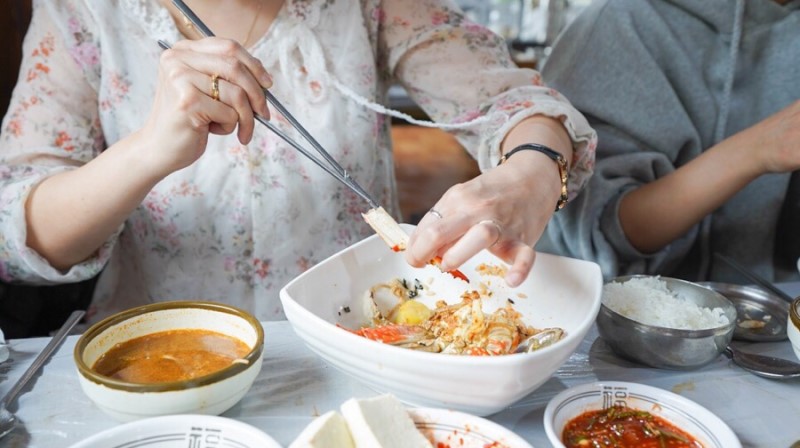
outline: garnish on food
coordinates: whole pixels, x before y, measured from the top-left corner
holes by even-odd
[[[606,447],[631,448],[702,448],[701,444],[690,435],[662,418],[645,411],[621,406],[613,406],[603,410],[585,412],[567,423],[563,431],[562,440],[567,448],[583,448]]]

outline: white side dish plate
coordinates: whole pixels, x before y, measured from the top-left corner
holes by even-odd
[[[434,447],[441,446],[464,448],[534,448],[530,444],[511,431],[500,425],[480,417],[451,410],[428,408],[413,408],[408,410],[418,429],[424,435],[432,442]]]
[[[545,409],[544,420],[545,432],[555,448],[564,448],[561,437],[565,426],[569,421],[585,412],[606,409],[612,406],[622,405],[643,411],[662,418],[689,434],[702,444],[703,448],[741,448],[741,443],[733,431],[718,417],[710,411],[696,403],[680,395],[658,388],[637,383],[604,381],[576,386],[561,392],[551,399]]]
[[[94,435],[69,447],[73,448],[175,448],[198,447],[274,448],[282,448],[275,440],[262,431],[250,425],[231,419],[217,416],[184,414],[150,418],[123,424]]]

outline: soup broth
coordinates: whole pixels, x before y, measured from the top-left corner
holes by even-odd
[[[234,361],[243,357],[250,351],[250,347],[238,339],[213,331],[194,329],[181,329],[159,332],[139,337],[116,345],[100,357],[94,365],[93,370],[102,375],[128,382],[148,384],[179,381],[201,377],[220,370],[231,365]]]

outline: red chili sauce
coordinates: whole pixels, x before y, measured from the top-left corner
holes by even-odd
[[[586,412],[569,421],[563,431],[562,439],[567,448],[584,448],[607,447],[632,448],[702,448],[702,445],[691,436],[662,418],[640,410],[618,406],[603,410]]]

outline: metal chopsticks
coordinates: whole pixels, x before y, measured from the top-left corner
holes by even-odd
[[[380,207],[376,200],[363,189],[358,183],[318,142],[293,116],[274,95],[266,89],[262,89],[266,99],[303,137],[325,160],[320,159],[283,132],[274,124],[260,115],[254,113],[255,119],[320,167],[366,201],[370,207],[376,209]],[[213,37],[214,34],[182,0],[173,0],[171,1],[204,37]],[[171,48],[166,42],[159,40],[159,45],[165,49]]]
[[[728,257],[720,253],[716,252],[715,257],[722,261],[744,276],[749,280],[772,292],[784,300],[790,303],[795,299],[764,278],[750,271],[731,258]]]

